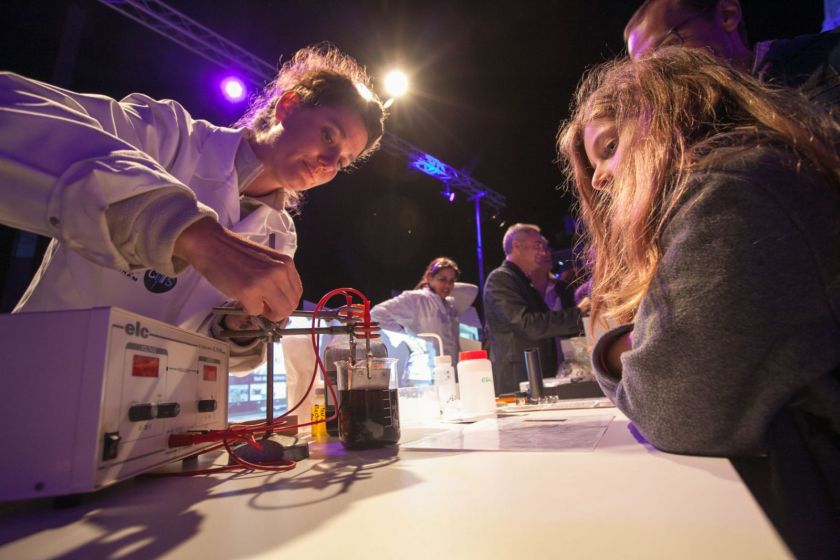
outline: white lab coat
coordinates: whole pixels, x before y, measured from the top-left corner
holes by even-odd
[[[240,220],[240,188],[235,159],[244,130],[218,127],[205,121],[193,119],[181,105],[171,100],[157,101],[141,94],[133,94],[119,101],[103,96],[79,94],[9,73],[0,73],[0,222],[54,238],[38,272],[15,312],[115,306],[195,331],[213,308],[227,299],[191,267],[176,275],[174,262],[159,262],[155,268],[137,268],[126,261],[110,238],[105,212],[111,204],[159,189],[175,189],[197,199],[194,213],[215,216],[223,226],[265,245],[271,232],[276,233],[275,248],[293,257],[296,247],[296,233],[289,213],[263,204]]]
[[[416,290],[405,291],[393,298],[374,306],[371,310],[371,319],[380,323],[381,328],[391,331],[402,332],[415,336],[421,333],[434,333],[441,337],[443,344],[443,354],[451,356],[454,364],[457,362],[459,349],[459,323],[458,316],[471,305],[478,288],[474,285],[455,283],[471,293],[471,298],[455,298],[451,296],[444,300],[427,287]]]

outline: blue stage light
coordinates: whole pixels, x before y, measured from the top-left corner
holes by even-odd
[[[409,155],[409,165],[414,168],[437,179],[443,180],[454,176],[449,166],[428,154],[423,153],[419,154],[413,154]]]

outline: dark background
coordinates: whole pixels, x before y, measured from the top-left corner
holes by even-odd
[[[507,197],[506,225],[520,220],[540,225],[556,250],[573,246],[569,195],[557,189],[565,179],[554,164],[554,135],[585,68],[623,52],[622,29],[640,1],[571,0],[502,2],[297,0],[287,1],[251,0],[173,0],[168,4],[271,64],[308,44],[329,40],[365,64],[379,85],[387,69],[397,65],[411,75],[411,92],[393,105],[388,130]],[[305,298],[316,301],[331,288],[354,286],[376,303],[391,296],[391,291],[412,288],[430,259],[445,254],[460,263],[465,281],[478,282],[474,204],[459,199],[451,205],[440,195],[441,183],[408,169],[404,160],[380,152],[361,168],[311,192],[297,222],[300,249],[295,259],[305,285]],[[0,67],[79,91],[102,93],[118,98],[135,91],[182,102],[195,117],[230,125],[244,108],[221,100],[217,84],[225,70],[94,0],[59,1],[5,0],[0,8]],[[823,16],[823,0],[741,0],[752,41],[819,31]],[[33,261],[13,256],[15,233],[4,227],[0,233],[0,281],[5,297],[2,310],[7,312],[33,271]],[[500,263],[502,227],[486,213],[482,216],[486,273]]]

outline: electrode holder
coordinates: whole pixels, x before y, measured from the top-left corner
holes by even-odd
[[[295,456],[308,457],[308,444],[294,442],[290,445],[281,443],[272,439],[273,431],[279,431],[273,427],[274,377],[274,343],[284,336],[320,334],[347,334],[352,348],[357,338],[364,338],[369,346],[369,340],[380,336],[378,323],[360,321],[351,308],[342,307],[336,310],[325,310],[318,313],[317,319],[338,320],[347,324],[323,327],[285,328],[286,321],[274,322],[262,316],[254,316],[260,328],[247,330],[236,330],[224,329],[218,335],[224,339],[239,338],[262,338],[266,343],[267,360],[266,367],[266,432],[260,440],[261,450],[248,443],[236,447],[235,453],[249,462],[258,463],[288,461]],[[248,312],[242,309],[229,307],[214,307],[213,312],[221,322],[227,316],[251,316]],[[290,316],[305,317],[314,317],[314,312],[294,311]]]

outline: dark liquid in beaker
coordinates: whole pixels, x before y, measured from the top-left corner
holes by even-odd
[[[327,419],[335,415],[336,407],[334,402],[333,404],[332,394],[329,390],[325,390],[325,415]],[[333,420],[326,420],[326,430],[329,436],[339,436],[338,419],[336,418]],[[325,372],[333,386],[337,389],[337,373],[335,369],[330,370],[328,368]]]
[[[398,397],[396,389],[356,389],[352,390],[340,390],[339,395],[339,432],[342,443],[347,449],[359,449],[372,448],[395,444],[400,440],[400,430],[398,408]]]

